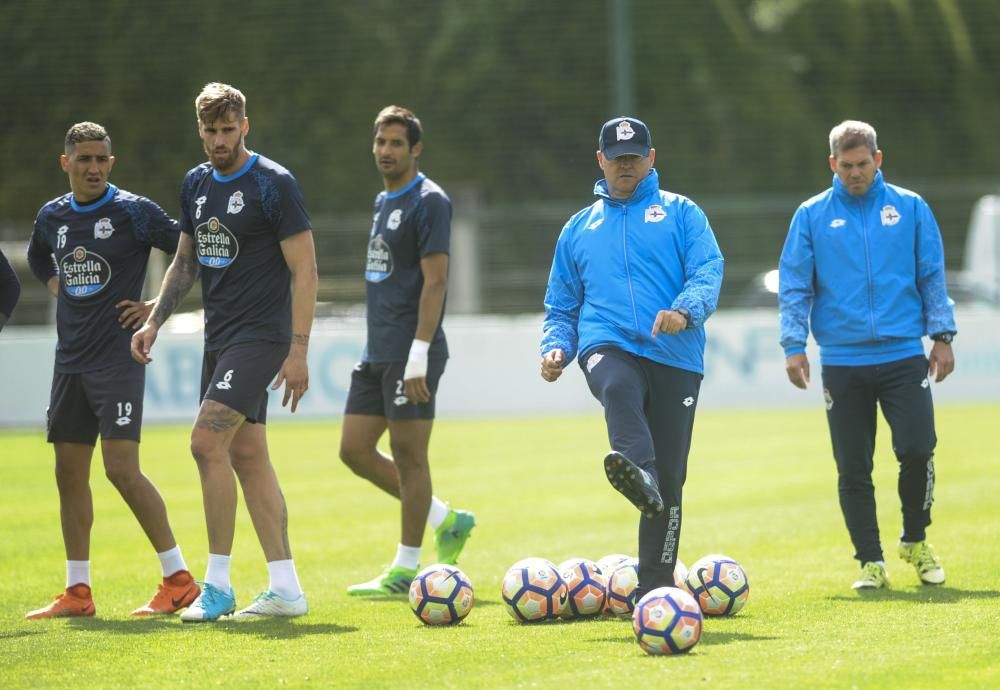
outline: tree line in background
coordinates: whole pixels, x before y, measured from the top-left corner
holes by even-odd
[[[55,0],[14,1],[0,6],[0,59],[5,75],[0,101],[0,155],[4,160],[0,197],[0,220],[22,226],[45,200],[64,191],[66,184],[56,164],[62,136],[70,123],[89,118],[109,126],[118,158],[114,179],[173,208],[183,173],[202,159],[192,102],[201,85],[213,79],[234,83],[248,94],[252,147],[288,165],[300,179],[314,211],[366,210],[379,181],[370,160],[370,123],[383,104],[399,103],[415,109],[427,129],[424,167],[445,185],[472,185],[487,202],[586,198],[598,171],[593,160],[599,124],[612,115],[608,0],[537,1],[445,0],[350,0],[334,3],[246,0],[240,4],[180,1],[140,5],[124,0],[109,0],[89,15]],[[1000,4],[992,0],[714,0],[703,2],[630,1],[636,115],[649,122],[665,184],[693,196],[703,193],[808,192],[827,185],[825,137],[831,126],[847,116],[868,119],[879,129],[888,171],[907,179],[997,176],[1000,60]]]
[[[110,128],[117,160],[111,179],[132,191],[152,197],[176,215],[181,178],[203,158],[192,101],[205,82],[219,80],[239,86],[248,96],[249,146],[291,168],[302,184],[317,233],[323,300],[348,304],[361,298],[360,270],[371,200],[381,184],[371,159],[371,124],[377,112],[390,102],[410,107],[423,119],[426,143],[421,166],[456,198],[456,213],[474,214],[481,233],[478,268],[485,311],[539,310],[554,239],[566,215],[590,201],[592,184],[600,175],[594,157],[600,123],[617,114],[614,99],[619,79],[629,79],[633,114],[650,124],[663,186],[696,199],[707,211],[728,259],[722,304],[739,306],[760,272],[773,267],[795,204],[829,185],[827,134],[833,125],[846,118],[866,119],[878,128],[888,177],[927,196],[941,221],[950,268],[960,265],[969,209],[978,195],[998,189],[1000,152],[995,123],[1000,122],[1000,3],[995,0],[526,0],[340,0],[333,2],[245,0],[238,5],[207,0],[144,4],[107,0],[95,14],[56,0],[11,0],[0,5],[0,60],[5,78],[0,94],[0,241],[26,241],[36,209],[68,188],[58,164],[63,134],[72,122],[94,119]],[[21,301],[20,320],[40,319],[48,298],[41,289]],[[611,49],[625,44],[631,50],[632,72],[616,75]],[[629,39],[617,38],[611,10],[620,1],[627,11]]]

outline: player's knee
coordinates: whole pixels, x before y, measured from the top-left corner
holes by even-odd
[[[356,447],[342,444],[339,451],[339,457],[343,464],[349,468],[354,473],[360,476],[366,476],[365,471],[368,465],[367,460],[369,453],[366,449]]]
[[[903,465],[916,465],[923,466],[928,464],[932,460],[933,456],[934,444],[927,442],[916,442],[896,446],[894,450],[898,460]]]
[[[55,470],[57,485],[61,490],[73,489],[85,486],[89,483],[89,464],[85,472],[79,467],[75,466],[71,463],[63,463],[57,462]]]
[[[390,442],[392,455],[401,475],[404,476],[413,472],[419,472],[428,466],[427,449],[409,442]]]
[[[609,378],[600,389],[600,399],[605,405],[609,403],[620,403],[628,401],[634,398],[637,394],[635,386],[628,381],[620,378]]]
[[[128,491],[135,482],[138,481],[141,475],[137,469],[129,466],[117,463],[105,463],[105,475],[112,485],[121,492]]]
[[[225,456],[225,448],[214,438],[205,434],[194,432],[191,437],[190,448],[191,455],[198,464],[208,464],[219,460],[220,456]]]
[[[246,468],[252,465],[255,459],[262,455],[260,448],[253,444],[234,442],[230,446],[229,451],[229,455],[234,468],[238,471],[242,468]]]

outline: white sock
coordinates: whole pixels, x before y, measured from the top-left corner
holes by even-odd
[[[160,562],[163,577],[167,577],[182,570],[187,570],[187,567],[178,544],[177,546],[163,552],[156,552]]]
[[[231,555],[221,555],[209,553],[205,581],[220,589],[224,592],[228,593],[231,588],[230,573]]]
[[[284,599],[292,600],[296,599],[303,593],[299,582],[293,559],[266,562],[270,580],[269,590],[274,592]]]
[[[399,544],[397,549],[397,553],[391,567],[402,567],[413,570],[418,569],[421,547],[411,547]]]
[[[435,496],[432,496],[430,509],[429,510],[427,521],[432,530],[436,530],[443,522],[447,517],[449,509],[447,505]]]
[[[91,582],[90,577],[90,560],[82,561],[66,560],[66,588],[76,584],[83,584],[90,586]]]

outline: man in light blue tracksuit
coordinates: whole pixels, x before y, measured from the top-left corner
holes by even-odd
[[[837,467],[840,504],[862,571],[854,589],[876,589],[889,586],[877,526],[872,470],[878,404],[891,429],[893,448],[900,466],[898,491],[902,506],[903,528],[898,551],[903,560],[913,564],[923,584],[942,584],[945,572],[926,540],[934,487],[933,457],[936,440],[929,376],[940,382],[955,369],[951,343],[956,331],[952,305],[946,290],[943,250],[939,228],[927,203],[917,193],[886,183],[881,172],[882,153],[877,147],[875,130],[865,122],[845,121],[830,132],[830,166],[833,173],[833,187],[803,203],[794,215],[779,263],[781,343],[786,356],[786,370],[791,383],[804,389],[809,381],[809,362],[804,352],[809,328],[819,345],[827,415]],[[926,358],[921,338],[928,333],[934,344]]]
[[[604,407],[611,450],[603,461],[608,480],[642,512],[639,527],[639,581],[635,600],[653,588],[672,585],[681,525],[681,501],[700,383],[703,376],[704,323],[716,308],[723,275],[723,258],[706,215],[690,199],[660,189],[647,125],[632,117],[617,117],[603,124],[596,160],[606,176],[594,185],[595,203],[575,214],[563,227],[557,243],[545,299],[546,316],[543,327],[541,377],[554,382],[577,354],[591,391]]]

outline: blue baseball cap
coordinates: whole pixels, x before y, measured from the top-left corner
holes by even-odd
[[[624,155],[635,155],[648,158],[651,148],[651,135],[647,126],[640,120],[630,117],[616,117],[606,122],[602,127],[599,137],[599,149],[607,159],[614,159]]]

